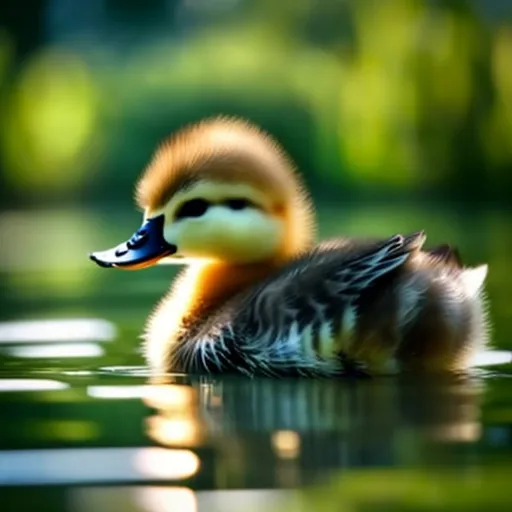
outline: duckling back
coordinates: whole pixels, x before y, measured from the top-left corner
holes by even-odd
[[[201,373],[235,372],[249,375],[290,376],[329,376],[366,373],[375,374],[402,371],[451,371],[464,369],[473,351],[486,339],[486,325],[482,303],[482,288],[486,268],[466,269],[420,250],[425,237],[420,233],[405,237],[398,236],[379,242],[341,240],[323,243],[270,275],[261,282],[238,294],[185,329],[170,347],[166,355],[166,368]]]

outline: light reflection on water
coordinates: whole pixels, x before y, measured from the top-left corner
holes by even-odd
[[[506,418],[509,400],[489,399],[488,388],[499,386],[508,377],[493,370],[512,361],[509,351],[488,351],[478,354],[474,363],[481,368],[464,378],[436,379],[385,378],[361,381],[248,379],[225,376],[221,378],[194,377],[183,374],[153,377],[145,366],[107,365],[106,354],[118,332],[113,322],[101,319],[68,318],[45,321],[26,320],[0,323],[0,352],[5,358],[5,371],[0,379],[2,418],[0,425],[0,496],[5,496],[9,488],[58,489],[66,495],[64,510],[178,511],[183,512],[278,509],[286,508],[290,511],[312,510],[306,496],[309,491],[343,475],[356,475],[361,471],[382,471],[418,468],[459,468],[463,470],[485,464],[487,453],[498,448],[506,455],[512,447]],[[3,499],[18,511],[22,492]],[[465,482],[457,474],[451,482],[455,493],[464,488]],[[38,501],[38,510],[61,510],[42,501]],[[71,359],[74,367],[64,370],[62,361]],[[364,502],[366,494],[356,494],[356,503]],[[298,494],[291,489],[305,489],[305,494]],[[343,496],[335,498],[341,508]],[[67,335],[57,334],[62,326]],[[336,488],[322,492],[336,494]]]
[[[18,358],[31,359],[45,359],[78,358],[90,358],[99,357],[104,354],[104,350],[99,344],[89,343],[66,343],[57,345],[53,344],[45,344],[17,346],[1,347],[0,352],[3,354]]]
[[[0,322],[0,343],[40,343],[48,342],[55,343],[62,342],[68,344],[72,342],[102,342],[114,340],[117,335],[117,329],[113,323],[103,319],[93,319],[73,318],[71,319],[54,319],[34,320],[12,321]]]
[[[108,504],[108,512],[126,512],[127,510],[145,512],[255,512],[282,505],[300,505],[297,498],[293,499],[293,494],[287,491],[269,489],[261,490],[248,490],[200,491],[196,492],[186,487],[131,486],[111,488],[99,487],[93,487],[85,489],[76,489],[69,493],[70,510],[74,512],[85,512],[101,510]]]
[[[0,379],[0,392],[13,392],[36,391],[60,390],[68,388],[68,384],[54,380],[32,379],[24,379],[20,378],[18,379]]]
[[[4,495],[9,486],[44,488],[57,485],[67,496],[64,510],[208,511],[251,510],[310,510],[305,498],[290,489],[324,485],[340,475],[353,475],[361,471],[409,468],[466,468],[479,463],[500,437],[502,446],[510,447],[505,424],[481,419],[487,382],[480,378],[416,381],[395,378],[340,382],[332,380],[283,380],[234,378],[195,378],[178,375],[152,381],[137,367],[111,367],[107,370],[59,372],[46,380],[59,385],[44,387],[42,379],[23,379],[34,384],[37,394],[24,392],[24,388],[6,379],[0,380],[17,392],[2,400],[3,417],[0,440],[0,494]],[[95,437],[73,433],[73,429],[85,424],[95,425]],[[455,492],[464,481],[455,479]],[[57,427],[58,419],[69,431]]]
[[[13,485],[42,485],[104,483],[126,481],[151,481],[160,480],[171,481],[189,478],[197,472],[201,462],[196,454],[188,450],[142,447],[144,448],[123,448],[53,449],[9,451],[2,451],[0,467],[0,486]]]

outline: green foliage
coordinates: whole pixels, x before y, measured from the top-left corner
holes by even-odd
[[[131,194],[132,184],[158,141],[183,124],[208,115],[226,113],[248,117],[275,134],[287,148],[311,183],[326,194],[336,186],[339,195],[352,196],[365,189],[407,195],[418,193],[460,193],[461,197],[505,198],[505,185],[511,185],[512,142],[512,77],[508,63],[512,60],[512,29],[505,23],[491,25],[471,10],[466,2],[429,2],[422,0],[375,0],[332,3],[303,0],[289,5],[260,1],[236,16],[212,17],[212,21],[188,32],[185,39],[148,35],[120,60],[107,43],[93,40],[88,47],[45,47],[21,65],[2,95],[7,114],[2,120],[4,199],[68,202],[79,196],[91,200],[117,201]],[[0,46],[0,69],[7,69],[10,42],[4,37]]]

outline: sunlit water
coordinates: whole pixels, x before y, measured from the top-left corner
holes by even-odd
[[[102,272],[85,266],[77,271],[64,265],[52,278],[51,271],[9,269],[2,284],[5,295],[0,326],[0,510],[147,512],[250,511],[269,510],[308,511],[425,510],[511,510],[510,483],[512,475],[512,365],[507,338],[508,293],[503,276],[509,265],[496,260],[491,267],[490,295],[498,339],[493,338],[493,349],[479,355],[470,376],[454,379],[378,378],[359,381],[208,378],[174,375],[163,381],[153,381],[140,356],[138,335],[153,304],[165,290],[168,268],[133,274]],[[108,237],[90,241],[91,248],[101,247]],[[487,259],[476,244],[474,260]]]
[[[512,501],[498,484],[511,470],[512,441],[510,392],[512,373],[503,370],[512,359],[509,351],[486,351],[475,362],[482,365],[463,378],[441,380],[386,378],[358,381],[213,378],[172,375],[163,381],[154,381],[144,366],[101,366],[105,359],[102,345],[112,342],[113,326],[94,318],[72,321],[0,323],[0,343],[5,360],[0,381],[1,424],[0,451],[0,495],[11,511],[37,506],[37,510],[182,511],[278,510],[284,506],[295,510],[365,510],[382,510],[382,504],[393,502],[393,510],[443,510],[451,499],[450,509],[480,510],[490,500],[485,489],[491,484],[493,501],[500,491],[503,505]],[[69,339],[50,339],[44,334],[49,327],[71,328]],[[470,501],[465,495],[468,487],[481,489]],[[83,350],[84,344],[98,350]],[[72,358],[73,364],[62,363]]]

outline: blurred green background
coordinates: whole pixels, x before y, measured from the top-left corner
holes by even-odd
[[[446,241],[459,245],[467,264],[490,262],[488,285],[495,346],[510,347],[509,255],[512,251],[510,200],[512,187],[512,6],[508,0],[295,0],[289,3],[272,0],[37,0],[22,2],[3,0],[0,6],[0,158],[1,319],[100,316],[118,325],[121,341],[109,349],[120,355],[135,354],[143,321],[173,275],[174,268],[156,268],[129,274],[99,269],[86,259],[89,251],[110,247],[125,239],[139,225],[140,215],[132,205],[133,185],[159,140],[182,125],[214,113],[245,116],[271,132],[287,149],[303,173],[318,205],[321,237],[338,234],[383,235],[426,228],[431,245]]]

